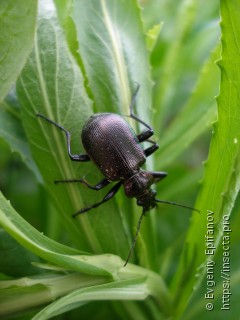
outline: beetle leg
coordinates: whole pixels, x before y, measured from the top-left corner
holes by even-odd
[[[144,150],[145,156],[147,157],[149,156],[156,151],[159,147],[160,146],[156,143],[150,140],[146,140],[148,141],[152,143],[153,143],[153,145]]]
[[[122,184],[122,181],[119,181],[118,183],[113,186],[113,187],[106,195],[103,199],[103,200],[98,203],[96,203],[89,207],[84,208],[74,214],[73,213],[73,217],[75,217],[79,214],[85,213],[86,212],[92,209],[97,207],[111,199],[117,192]]]
[[[68,154],[71,160],[74,161],[79,161],[81,162],[90,161],[90,159],[88,155],[84,154],[73,155],[71,152],[71,144],[70,146],[71,135],[69,131],[67,130],[62,126],[51,120],[43,115],[39,114],[37,114],[37,117],[39,117],[49,122],[54,125],[65,133],[67,141],[67,146]]]
[[[55,184],[62,183],[74,183],[76,182],[84,184],[86,186],[91,189],[96,191],[100,190],[109,184],[111,182],[106,178],[105,178],[102,180],[94,186],[90,185],[85,179],[75,179],[59,180],[55,180],[54,182]]]
[[[148,136],[143,140],[145,140],[150,137],[154,133],[152,128],[147,124],[135,115],[133,114],[133,110],[136,100],[136,99],[140,86],[141,85],[137,84],[137,87],[134,94],[133,94],[130,106],[130,117],[134,119],[143,125],[150,130],[147,130],[147,131],[143,133],[143,135],[145,134]]]
[[[147,140],[154,134],[154,132],[151,128],[151,130],[149,129],[145,131],[144,131],[141,133],[137,135],[138,140],[139,142],[143,142]]]
[[[149,171],[150,175],[151,173],[154,179],[154,183],[157,183],[163,179],[167,176],[167,173],[165,172],[150,172]]]
[[[152,130],[151,126],[150,126],[135,115],[133,114],[133,110],[135,103],[138,91],[139,91],[140,85],[138,84],[135,92],[132,98],[130,106],[130,117],[132,118],[143,125],[148,129],[137,135],[138,141],[141,142],[145,141],[153,135],[154,133],[153,128]]]

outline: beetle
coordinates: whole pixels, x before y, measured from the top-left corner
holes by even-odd
[[[151,155],[159,148],[158,144],[149,139],[154,133],[152,128],[138,117],[132,113],[140,86],[139,83],[133,95],[130,104],[130,117],[147,128],[142,132],[137,135],[127,121],[119,115],[112,113],[98,113],[91,116],[85,124],[82,130],[81,137],[86,154],[72,154],[71,149],[71,136],[70,132],[60,125],[41,114],[37,114],[37,116],[49,122],[64,132],[66,136],[68,154],[71,160],[80,162],[93,161],[101,171],[105,178],[95,185],[91,185],[84,179],[78,179],[58,180],[54,183],[78,182],[93,190],[97,191],[102,189],[111,183],[116,182],[110,190],[101,201],[90,206],[82,209],[75,213],[73,217],[86,212],[97,207],[113,198],[122,185],[123,185],[126,196],[137,200],[137,205],[142,207],[142,213],[139,219],[136,234],[133,241],[131,249],[124,265],[128,263],[136,242],[143,216],[150,210],[156,207],[158,202],[176,205],[189,209],[197,210],[187,206],[168,201],[162,200],[156,198],[156,191],[151,188],[152,184],[158,183],[167,176],[167,172],[147,171],[141,168],[146,161],[146,158]],[[152,145],[145,149],[139,144],[143,142],[148,142]]]

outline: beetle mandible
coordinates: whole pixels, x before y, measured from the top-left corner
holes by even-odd
[[[83,127],[81,137],[86,154],[72,154],[70,141],[71,137],[70,132],[60,125],[41,114],[37,114],[37,116],[51,123],[64,132],[66,136],[68,154],[71,160],[80,162],[93,161],[101,171],[105,178],[95,185],[91,185],[84,179],[78,179],[58,180],[54,183],[78,182],[83,184],[89,188],[97,191],[102,189],[112,182],[117,182],[105,196],[101,201],[90,206],[82,209],[75,213],[73,217],[88,211],[99,206],[114,197],[122,184],[127,197],[136,198],[138,206],[143,208],[138,224],[136,234],[133,241],[131,249],[124,265],[125,267],[128,262],[134,248],[142,220],[145,213],[156,206],[158,202],[176,205],[186,208],[196,210],[187,206],[178,204],[171,202],[157,199],[155,190],[151,189],[152,184],[159,182],[167,176],[167,172],[148,171],[141,169],[147,158],[157,150],[159,146],[153,141],[149,139],[154,133],[153,129],[149,125],[132,113],[140,86],[138,84],[135,93],[133,94],[130,106],[130,117],[143,125],[146,129],[141,133],[136,135],[134,131],[128,123],[119,115],[112,113],[99,113],[92,115]],[[149,148],[143,149],[140,142],[148,142],[152,144]]]

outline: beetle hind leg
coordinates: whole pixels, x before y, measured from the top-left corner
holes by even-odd
[[[79,154],[75,155],[71,153],[71,142],[70,144],[71,139],[71,135],[69,131],[62,126],[55,122],[45,116],[41,114],[37,114],[37,117],[39,117],[47,121],[52,124],[56,127],[63,131],[65,133],[67,142],[67,146],[68,154],[71,160],[74,161],[79,161],[81,162],[90,161],[90,159],[88,155],[86,154]]]

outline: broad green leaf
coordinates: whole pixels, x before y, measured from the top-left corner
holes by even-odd
[[[125,115],[129,115],[129,107],[132,95],[136,86],[136,82],[141,85],[139,96],[136,103],[138,114],[147,119],[148,111],[151,105],[151,86],[149,56],[146,47],[146,40],[143,33],[139,32],[143,29],[141,21],[140,10],[137,6],[135,1],[121,1],[91,0],[86,2],[74,1],[72,17],[76,26],[79,50],[94,99],[95,105],[95,110],[103,112],[113,111]]]
[[[238,1],[223,1],[221,3],[221,12],[222,20],[221,24],[222,34],[222,59],[219,63],[221,74],[221,79],[220,94],[217,99],[218,105],[218,120],[214,125],[214,129],[208,159],[205,165],[205,174],[200,194],[195,206],[201,210],[201,214],[194,214],[190,228],[187,236],[186,243],[182,256],[182,260],[174,279],[172,288],[174,292],[177,314],[181,313],[188,301],[196,281],[196,275],[198,279],[196,286],[198,286],[205,281],[204,277],[206,270],[206,259],[214,259],[214,254],[213,256],[205,254],[206,247],[207,219],[211,211],[214,218],[214,242],[216,248],[220,246],[224,234],[223,229],[223,217],[231,223],[230,215],[237,195],[240,187],[239,165],[240,161],[239,149],[240,133],[239,127],[240,117],[239,106],[240,102],[238,88],[240,85],[240,65],[236,57],[240,55],[238,40],[235,35],[240,33],[240,24],[238,16],[240,6]],[[182,286],[184,282],[184,290]]]
[[[1,1],[0,10],[0,31],[1,29],[0,38],[0,101],[2,101],[5,96],[9,91],[15,82],[32,48],[35,28],[37,9],[37,0],[10,0],[8,1]]]
[[[144,277],[139,279],[120,281],[113,283],[101,285],[98,285],[88,288],[77,290],[51,304],[39,312],[32,320],[39,320],[48,319],[52,317],[63,313],[75,308],[82,306],[87,303],[94,300],[145,300],[149,293]]]
[[[15,110],[8,99],[5,99],[0,105],[0,136],[9,146],[12,152],[16,152],[20,155],[22,159],[27,165],[35,174],[39,181],[41,181],[41,177],[39,172],[32,158],[29,148],[25,133],[22,126],[19,113]]]
[[[14,285],[10,288],[1,288],[0,293],[0,315],[2,319],[8,318],[10,316],[19,317],[19,313],[20,314],[40,305],[42,305],[39,302],[45,303],[49,301],[48,291],[46,287],[40,284],[36,284],[25,288],[15,286],[15,283],[11,283]],[[28,279],[26,276],[25,280],[27,283]]]
[[[42,258],[43,262],[34,264],[42,273],[35,278],[7,279],[4,274],[0,275],[1,303],[0,312],[6,312],[9,317],[20,311],[25,315],[28,310],[43,303],[48,305],[36,315],[36,319],[45,319],[70,311],[67,315],[70,319],[91,314],[99,320],[102,314],[107,318],[168,319],[184,313],[183,319],[198,315],[201,307],[196,294],[192,295],[192,288],[199,288],[204,274],[204,254],[203,230],[206,225],[205,209],[216,208],[215,217],[230,213],[238,187],[238,177],[233,174],[239,172],[238,157],[226,164],[221,134],[222,128],[230,128],[223,138],[231,139],[240,117],[227,114],[221,106],[227,105],[227,92],[219,108],[223,110],[213,137],[211,151],[200,197],[196,206],[204,212],[194,218],[180,267],[177,267],[189,215],[184,218],[173,216],[161,215],[161,207],[144,218],[132,260],[147,268],[130,264],[123,269],[124,260],[128,253],[141,209],[131,199],[127,199],[123,190],[113,199],[99,208],[74,220],[71,215],[82,208],[100,200],[110,189],[95,192],[77,184],[54,185],[54,180],[84,177],[93,185],[102,179],[99,170],[90,163],[72,163],[67,155],[65,135],[54,126],[36,117],[36,113],[41,113],[62,125],[72,133],[72,153],[84,153],[80,137],[83,124],[93,112],[114,112],[128,116],[131,97],[137,82],[142,86],[137,98],[135,113],[154,127],[156,141],[166,121],[166,127],[160,142],[160,150],[147,160],[147,168],[154,170],[164,170],[163,166],[171,165],[178,159],[165,184],[159,184],[161,198],[175,201],[174,197],[196,184],[201,168],[191,169],[191,175],[183,174],[180,154],[184,153],[186,147],[206,131],[215,115],[215,104],[212,97],[217,93],[218,71],[213,62],[218,56],[218,51],[214,51],[209,59],[209,53],[217,44],[216,12],[213,16],[210,8],[218,8],[215,2],[188,0],[153,0],[142,5],[155,7],[153,14],[144,15],[139,9],[137,1],[97,0],[84,1],[68,0],[41,0],[34,48],[20,77],[17,86],[18,96],[23,109],[22,116],[33,156],[44,179],[48,196],[55,203],[57,216],[61,217],[62,225],[61,233],[54,237],[58,242],[51,240],[32,227],[18,215],[4,197],[0,196],[0,222],[10,235],[26,248],[27,253],[26,266],[31,259],[31,252]],[[15,119],[9,111],[8,104],[4,103],[2,122],[2,136],[16,152],[23,153],[22,158],[26,163],[28,152],[24,153],[25,139],[21,139]],[[55,216],[42,211],[42,217],[48,216],[44,231],[59,225]],[[148,48],[149,34],[145,37],[143,30],[153,30],[154,36],[150,69]],[[171,285],[173,304],[160,275]],[[157,29],[150,29],[161,21],[165,21],[159,37]],[[156,85],[151,107],[151,75]],[[189,163],[200,155],[189,151]],[[238,283],[238,273],[234,271],[235,290]],[[226,191],[224,201],[219,201],[222,190]],[[90,301],[89,306],[70,312]],[[127,118],[136,130],[137,123]],[[236,134],[234,141],[237,148],[239,138]],[[180,114],[177,110],[179,106],[185,106]],[[236,230],[239,220],[232,221]],[[226,91],[226,78],[221,85]],[[215,173],[218,167],[223,171],[219,174]],[[39,219],[37,212],[33,212],[33,217]],[[221,237],[216,230],[217,243]],[[200,276],[196,284],[193,276]],[[230,60],[238,61],[238,55]],[[42,202],[48,202],[44,194]],[[109,300],[100,304],[97,300]],[[229,150],[235,151],[231,143]],[[233,104],[240,104],[233,99]],[[185,308],[190,298],[191,303]],[[230,41],[225,37],[228,46]],[[154,269],[158,274],[149,271]]]
[[[24,108],[23,121],[32,146],[33,154],[47,185],[48,189],[76,243],[81,249],[97,253],[106,252],[118,253],[123,258],[127,256],[132,239],[130,233],[135,233],[134,227],[137,223],[139,212],[134,219],[130,205],[123,214],[128,218],[129,224],[124,224],[121,207],[122,199],[118,200],[120,205],[113,200],[108,204],[103,204],[104,211],[100,208],[79,217],[80,225],[70,216],[83,207],[100,200],[108,191],[101,191],[97,194],[81,185],[72,184],[54,186],[53,180],[76,178],[85,176],[92,184],[96,184],[101,178],[95,167],[88,163],[71,164],[67,155],[65,138],[62,132],[42,120],[34,118],[37,112],[41,113],[64,126],[72,133],[72,149],[74,153],[85,152],[79,144],[79,136],[83,124],[91,113],[91,102],[88,97],[84,85],[84,81],[80,69],[68,48],[66,40],[57,20],[55,9],[50,3],[44,11],[44,0],[40,5],[38,27],[34,50],[21,75],[18,85],[18,92],[20,100]],[[115,10],[123,15],[127,2],[122,3],[114,2],[108,8],[108,3],[102,2],[90,1],[82,6],[81,2],[76,2],[73,14],[75,20],[80,51],[81,62],[83,64],[98,111],[113,111],[117,105],[123,106],[127,111],[120,114],[129,114],[129,108],[132,93],[129,87],[136,88],[136,83],[129,84],[135,76],[143,86],[144,90],[148,90],[150,83],[148,75],[149,70],[145,40],[142,34],[138,32],[140,23],[139,10],[135,3],[130,5],[132,16],[128,15],[128,24],[123,27]],[[145,227],[141,230],[145,235],[144,240],[150,244],[149,247],[154,253],[153,236],[150,225],[153,218],[149,217],[145,222]],[[137,51],[143,55],[137,58],[145,62],[140,69],[136,67],[136,57],[132,57],[133,48],[131,44],[131,36],[135,39],[136,45],[142,48]],[[107,39],[99,39],[98,32],[89,31],[88,15],[92,22],[91,26],[95,31],[102,29],[102,33]],[[143,105],[143,100],[150,99],[150,89],[145,96],[143,91],[137,102]],[[95,5],[100,6],[101,20],[95,10]],[[91,55],[88,51],[90,46],[96,47]],[[98,58],[101,62],[101,68],[92,67],[95,63],[98,67]],[[109,242],[109,230],[115,231]],[[112,48],[110,53],[106,40]],[[113,90],[117,90],[117,100]],[[97,45],[104,51],[97,50]],[[114,27],[117,20],[118,28]],[[133,31],[129,34],[128,28]],[[117,86],[120,79],[121,85]],[[148,254],[153,258],[154,254]],[[104,71],[100,68],[109,69]],[[126,92],[121,93],[121,89]],[[116,82],[112,81],[114,77]]]
[[[6,232],[2,229],[0,229],[0,272],[5,274],[9,276],[18,276],[16,277],[31,275],[41,272],[41,270],[35,267],[30,263],[35,262],[39,262],[39,258],[24,248]]]
[[[66,268],[71,268],[71,270],[80,271],[84,273],[88,273],[100,272],[100,274],[106,275],[109,274],[100,269],[91,266],[84,262],[88,260],[87,256],[83,259],[81,263],[77,255],[84,253],[77,250],[60,244],[48,238],[39,232],[33,227],[26,222],[20,215],[18,215],[11,205],[9,201],[7,201],[1,193],[0,196],[0,222],[2,227],[14,238],[21,244],[36,255],[46,260]]]
[[[36,117],[38,112],[61,124],[73,133],[72,144],[72,151],[79,154],[79,149],[83,151],[80,145],[79,137],[82,125],[91,113],[91,103],[84,89],[84,80],[77,64],[67,47],[63,32],[58,24],[54,4],[50,1],[40,1],[38,24],[34,48],[18,82],[18,95],[23,108],[23,122],[30,141],[33,155],[46,183],[47,188],[68,231],[79,248],[100,253],[102,249],[99,240],[95,234],[88,215],[84,215],[77,219],[73,219],[71,215],[84,206],[80,189],[87,195],[86,187],[75,185],[54,185],[54,180],[80,177],[90,171],[92,167],[85,163],[85,173],[83,167],[81,173],[76,169],[83,164],[72,163],[67,156],[65,137],[58,129]],[[80,224],[76,220],[81,220]]]
[[[0,316],[10,316],[25,310],[29,310],[32,308],[42,306],[53,301],[78,289],[94,286],[94,287],[106,281],[106,278],[102,277],[94,277],[77,273],[67,274],[48,274],[45,275],[32,277],[26,277],[15,280],[10,280],[0,281]]]
[[[116,295],[115,299],[143,299],[148,295],[152,295],[158,300],[163,311],[168,313],[171,308],[168,293],[162,279],[156,274],[148,270],[133,265],[123,268],[123,261],[116,256],[109,255],[95,256],[78,255],[82,253],[76,250],[62,245],[48,238],[28,224],[25,220],[18,215],[7,200],[0,193],[0,218],[1,226],[13,236],[23,246],[42,258],[63,268],[69,271],[78,271],[92,277],[82,276],[82,281],[68,281],[64,285],[66,277],[61,277],[51,284],[51,279],[44,279],[44,274],[38,279],[25,283],[25,281],[16,283],[15,280],[0,283],[0,288],[5,289],[9,286],[8,294],[3,303],[4,309],[1,309],[3,313],[10,310],[5,307],[14,296],[15,306],[19,312],[21,309],[20,301],[23,295],[18,296],[20,292],[27,296],[36,294],[40,300],[36,303],[36,299],[31,300],[23,299],[26,308],[49,302],[56,298],[83,286],[93,286],[91,290],[94,294],[88,298],[91,300],[98,300],[104,298],[95,285],[106,282],[113,281],[115,282],[103,289],[106,293],[105,299],[108,299],[112,293],[111,288],[118,288],[118,281],[121,280],[120,284],[122,291],[116,290]],[[74,299],[80,300],[87,300],[83,294],[85,290],[73,293],[57,302],[56,305],[62,304],[64,308],[59,310],[59,312],[64,312],[69,309],[74,308],[79,305],[73,305]],[[136,288],[134,285],[137,279],[140,279],[141,286]],[[49,308],[51,312],[56,312],[55,303],[52,310],[51,305]],[[13,284],[19,288],[15,290],[11,290]],[[51,291],[46,295],[50,285]],[[1,291],[4,296],[6,291]]]
[[[238,315],[239,305],[239,290],[240,282],[239,259],[238,260],[239,252],[239,238],[237,243],[234,243],[235,234],[233,228],[229,239],[231,240],[229,253],[230,263],[226,263],[223,269],[223,262],[227,262],[227,260],[223,261],[223,250],[218,250],[215,260],[214,273],[214,280],[213,284],[214,299],[208,299],[208,301],[204,298],[206,293],[206,286],[204,282],[207,284],[206,278],[193,294],[187,308],[182,316],[182,319],[189,320],[196,318],[198,319],[211,320],[214,314],[214,318],[221,320],[226,320],[226,313],[229,319],[237,319],[236,315]],[[229,275],[229,288],[225,287],[225,294],[229,290],[231,293],[229,301],[227,294],[223,296],[223,285],[226,286],[228,277]],[[211,301],[215,309],[210,312],[206,310],[206,304]],[[231,229],[235,224],[236,220],[231,215]],[[225,300],[225,310],[223,310],[223,297]],[[230,273],[226,272],[228,266],[230,266]],[[225,242],[228,240],[225,237]],[[207,283],[211,285],[211,282]],[[230,306],[227,306],[228,302]]]
[[[154,47],[158,39],[161,29],[163,25],[163,23],[158,23],[160,24],[154,25],[149,31],[148,29],[147,36],[147,46],[149,50],[152,50]]]
[[[150,68],[149,57],[141,19],[141,13],[135,1],[121,1],[91,0],[87,2],[73,1],[72,17],[76,27],[77,38],[79,45],[79,52],[94,101],[94,110],[98,112],[114,112],[125,116],[129,115],[129,108],[132,96],[138,83],[141,87],[137,98],[135,111],[143,121],[149,122],[150,115],[152,84],[150,78]],[[141,231],[142,239],[142,245],[136,247],[135,251],[141,259],[141,264],[157,270],[157,266],[154,257],[156,253],[156,224],[154,215],[149,215],[144,221]],[[139,209],[129,205],[125,206],[123,215],[127,222],[127,229],[128,239],[120,240],[127,242],[130,246],[140,214]],[[148,158],[147,165],[148,168],[152,168],[152,160]],[[135,129],[138,125],[133,121],[129,119]],[[125,198],[121,201],[130,201]],[[149,248],[144,251],[144,247]],[[128,236],[132,233],[132,237]]]
[[[129,272],[131,273],[119,272],[119,278],[114,281],[114,282],[96,285],[78,290],[74,291],[46,307],[37,314],[33,319],[47,319],[70,310],[81,306],[91,301],[112,300],[112,301],[117,300],[125,301],[132,300],[145,300],[150,294],[154,297],[158,306],[161,309],[164,316],[159,318],[162,319],[169,315],[172,307],[168,294],[160,280],[154,273],[150,272],[144,273],[144,269],[140,268],[138,273],[138,269],[135,265]]]

